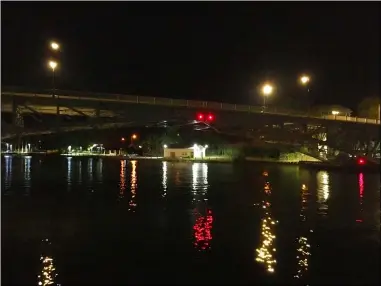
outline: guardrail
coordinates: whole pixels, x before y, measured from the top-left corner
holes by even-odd
[[[241,112],[262,113],[276,115],[322,119],[328,120],[381,125],[380,120],[375,119],[344,116],[335,115],[315,116],[308,113],[294,110],[289,110],[277,107],[266,107],[264,113],[261,106],[256,106],[226,103],[203,101],[165,98],[132,95],[116,94],[103,94],[86,92],[66,91],[58,90],[54,92],[54,94],[54,98],[70,99],[71,100],[99,101],[108,102],[129,103],[153,105],[171,106],[208,109],[213,110],[232,111]],[[51,93],[36,93],[22,92],[2,91],[2,95],[27,97],[48,98],[52,98],[53,96]]]

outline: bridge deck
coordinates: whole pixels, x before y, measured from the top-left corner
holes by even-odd
[[[176,99],[129,95],[117,94],[80,93],[73,91],[60,91],[55,91],[55,99],[61,99],[73,101],[103,102],[148,105],[154,105],[178,107],[184,107],[198,109],[202,109],[226,111],[244,112],[249,113],[262,113],[262,107],[256,106],[214,102]],[[380,120],[374,119],[334,115],[314,116],[306,112],[302,112],[293,110],[289,110],[276,107],[268,107],[265,113],[271,115],[275,115],[310,118],[345,122],[380,125]],[[8,90],[2,90],[2,97],[19,97],[41,99],[53,99],[52,94],[46,93],[16,92]]]

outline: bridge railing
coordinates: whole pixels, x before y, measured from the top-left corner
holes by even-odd
[[[214,110],[260,113],[264,111],[261,106],[255,106],[236,104],[207,101],[201,101],[178,99],[152,97],[121,94],[109,94],[86,92],[57,90],[53,92],[57,97],[68,98],[76,100],[88,100],[114,102],[120,102],[155,105],[173,106],[199,108],[206,108]],[[380,124],[380,120],[374,119],[345,116],[333,115],[326,115],[322,116],[314,115],[306,111],[302,111],[287,109],[279,107],[266,107],[264,113],[269,114],[290,116],[297,117],[305,117],[330,120],[352,122],[370,124]],[[33,93],[23,92],[19,89],[11,89],[3,88],[2,95],[37,97],[51,98],[53,93]]]

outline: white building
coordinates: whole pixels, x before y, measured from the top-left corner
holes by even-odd
[[[206,148],[209,146],[205,145],[205,146],[194,144],[194,146],[186,148],[173,147],[164,145],[164,152],[163,157],[166,158],[185,158],[200,159],[205,158],[205,154]]]

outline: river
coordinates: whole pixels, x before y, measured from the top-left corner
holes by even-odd
[[[77,285],[84,284],[107,285],[122,284],[126,285],[167,283],[172,284],[291,284],[309,285],[325,283],[338,284],[379,285],[380,215],[380,176],[376,174],[333,172],[309,170],[297,166],[257,163],[240,164],[216,163],[173,163],[157,161],[122,160],[111,158],[2,157],[2,285],[9,285]]]

